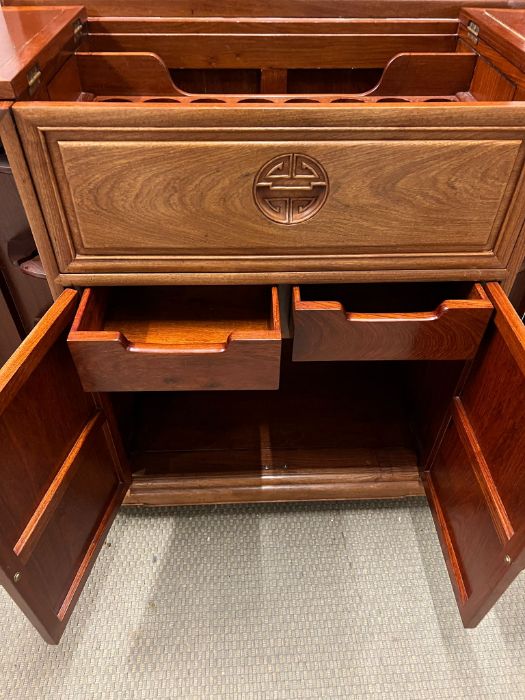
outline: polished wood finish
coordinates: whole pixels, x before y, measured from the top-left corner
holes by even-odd
[[[294,349],[293,357],[295,361],[346,360],[449,360],[468,359],[474,357],[492,312],[492,305],[480,285],[454,290],[464,295],[451,297],[446,285],[431,286],[429,290],[423,285],[365,286],[363,295],[359,286],[312,288],[297,286],[293,288]]]
[[[156,55],[149,53],[130,53],[120,54],[89,52],[91,53],[76,52],[75,58],[77,65],[81,90],[95,95],[106,94],[112,95],[141,94],[179,95],[184,93],[175,86],[164,63]]]
[[[160,287],[127,289],[86,289],[68,339],[68,343],[85,391],[139,391],[277,389],[279,384],[281,334],[277,288],[210,288]]]
[[[457,20],[459,1],[296,0],[278,8],[275,2],[160,2],[151,7],[131,0],[98,0],[88,5],[89,23],[66,27],[32,92],[14,105],[15,127],[8,104],[0,105],[0,128],[55,296],[63,285],[88,286],[70,330],[77,295],[69,290],[0,374],[1,497],[0,579],[49,641],[57,641],[110,522],[130,483],[128,457],[134,474],[125,503],[160,505],[420,496],[424,479],[465,625],[477,623],[525,563],[525,505],[523,494],[525,331],[498,285],[481,286],[482,280],[500,280],[509,291],[525,257],[525,114],[520,25],[504,14],[503,43],[483,27],[497,25],[498,11],[482,12],[478,36]],[[311,291],[306,283],[351,281],[365,284]],[[278,292],[254,284],[282,284]]]
[[[75,22],[86,22],[86,11],[80,6],[65,7],[53,6],[48,8],[42,7],[31,7],[1,8],[0,23],[0,99],[10,99],[30,95],[34,97],[39,85],[29,86],[30,74],[35,68],[41,73],[43,78],[52,74],[66,58],[65,50],[68,46],[70,54],[75,47],[74,32]]]
[[[487,292],[496,310],[495,320],[465,385],[453,401],[450,422],[426,478],[427,493],[434,515],[464,624],[474,627],[525,565],[525,479],[522,467],[525,450],[525,402],[525,328],[498,284],[488,284]]]
[[[332,33],[328,35],[317,34],[234,34],[168,34],[159,35],[145,34],[103,34],[90,37],[90,47],[97,52],[155,52],[171,68],[272,68],[277,69],[326,67],[331,68],[373,68],[385,66],[395,54],[406,52],[453,52],[456,46],[457,34],[355,34],[349,35]]]
[[[119,97],[134,96],[145,102],[152,101],[161,102],[163,97],[178,96],[194,93],[198,96],[205,94],[225,104],[246,101],[252,93],[261,94],[275,103],[280,93],[290,100],[293,93],[313,94],[318,102],[328,97],[319,93],[334,93],[334,100],[344,101],[344,95],[336,95],[344,85],[330,89],[329,83],[320,90],[309,87],[307,74],[315,86],[319,80],[319,71],[302,71],[304,86],[300,91],[297,87],[287,94],[295,72],[288,69],[260,68],[260,86],[239,94],[226,95],[219,90],[220,86],[229,93],[239,92],[230,88],[231,77],[213,82],[213,75],[201,85],[185,91],[178,86],[180,70],[169,71],[165,63],[154,54],[131,52],[120,53],[98,52],[77,52],[49,84],[48,91],[52,100],[84,100],[87,96],[104,101],[112,100],[117,101]],[[352,83],[362,74],[358,69],[343,71],[347,82],[347,92],[356,93],[355,97],[362,100],[372,96],[384,96],[401,94],[405,97],[446,96],[451,100],[455,94],[469,90],[477,58],[475,54],[461,53],[401,53],[393,57],[384,68],[377,85],[360,93]],[[68,91],[71,80],[70,73],[74,76],[75,89]],[[212,69],[219,78],[228,72]],[[334,75],[324,67],[322,75]],[[210,91],[210,85],[215,85],[215,89]],[[203,72],[192,69],[195,73]]]
[[[383,34],[422,35],[457,35],[458,23],[457,19],[402,18],[394,19],[390,18],[378,19],[371,15],[366,18],[361,18],[338,16],[324,18],[319,16],[285,17],[282,12],[278,16],[256,17],[247,15],[242,17],[213,16],[209,17],[198,15],[193,16],[145,17],[136,16],[132,17],[115,16],[99,17],[90,16],[88,23],[88,31],[90,39],[103,35],[126,35],[135,36],[138,42],[143,35],[187,34],[191,35],[228,34],[243,35],[247,34],[264,35],[269,34],[292,35],[374,35]]]
[[[521,88],[525,85],[525,76],[523,72],[513,64],[504,56],[479,37],[475,43],[472,40],[472,36],[465,26],[460,25],[459,30],[459,41],[457,49],[459,52],[466,51],[470,53],[475,45],[475,52],[493,66],[509,80]]]
[[[96,283],[97,275],[111,273],[111,284],[122,274],[167,273],[166,281],[182,281],[184,273],[204,273],[217,284],[225,273],[262,272],[279,282],[281,272],[385,270],[454,270],[459,277],[475,269],[479,280],[496,268],[503,278],[521,230],[525,206],[522,172],[525,107],[514,105],[429,104],[418,106],[398,104],[332,106],[292,104],[279,111],[257,104],[232,106],[226,113],[214,104],[184,106],[141,104],[58,104],[18,103],[14,109],[24,148],[31,156],[32,175],[38,191],[64,283]],[[322,210],[306,222],[287,227],[268,221],[255,204],[252,190],[256,173],[270,158],[287,153],[306,153],[319,161],[328,175],[330,191]],[[397,130],[401,139],[391,140],[392,130]]]
[[[478,58],[474,54],[460,53],[412,53],[396,55],[386,66],[379,84],[366,95],[415,95],[419,96],[432,95],[452,95],[464,91],[471,83]]]
[[[83,392],[65,342],[65,334],[75,312],[78,294],[67,289],[0,371],[0,471],[2,482],[0,517],[2,536],[0,540],[0,581],[47,641],[58,642],[109,526],[121,502],[129,482],[127,467],[119,455],[118,436],[110,430],[110,421],[98,400]]]
[[[516,86],[493,66],[484,59],[478,59],[469,91],[473,98],[480,101],[503,100],[512,100],[515,94]]]
[[[297,473],[288,469],[281,473],[264,473],[256,474],[251,470],[245,473],[236,472],[232,475],[203,476],[199,473],[185,476],[135,476],[124,501],[124,505],[166,506],[200,504],[282,502],[309,500],[319,501],[328,500],[347,500],[399,498],[424,495],[417,467],[410,468],[399,468],[394,471],[389,468],[352,468],[333,471],[326,467],[303,469]]]

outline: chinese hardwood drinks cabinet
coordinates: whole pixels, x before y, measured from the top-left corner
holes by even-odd
[[[0,17],[0,131],[56,302],[0,372],[0,580],[47,641],[58,642],[118,506],[405,497],[427,494],[464,625],[475,626],[525,565],[525,329],[506,296],[525,258],[525,11],[482,0],[463,8],[459,0],[348,0],[263,2],[95,0],[85,7],[6,3]]]

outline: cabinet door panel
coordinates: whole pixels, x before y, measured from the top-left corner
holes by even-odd
[[[129,478],[117,436],[111,428],[112,416],[104,411],[105,399],[83,392],[66,344],[67,332],[77,306],[77,292],[66,290],[0,372],[0,477],[2,484],[0,495],[0,581],[48,642],[59,640],[97,551],[126,491]]]
[[[453,402],[450,421],[426,479],[427,491],[464,624],[470,627],[478,623],[525,565],[525,328],[498,284],[490,283],[486,290],[497,312],[465,384]]]

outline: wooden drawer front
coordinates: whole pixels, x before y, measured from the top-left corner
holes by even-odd
[[[63,282],[71,282],[73,274],[141,272],[151,273],[282,272],[389,269],[505,269],[518,235],[524,205],[518,197],[523,156],[523,128],[500,126],[520,111],[457,104],[420,107],[382,104],[324,109],[297,105],[272,109],[189,105],[106,105],[99,103],[65,107],[28,104],[16,106],[17,120],[53,242]]]
[[[277,288],[261,287],[193,287],[137,288],[92,288],[85,291],[68,339],[69,346],[84,388],[88,391],[136,391],[277,389],[279,384],[281,340]]]
[[[293,287],[294,346],[293,359],[297,361],[336,360],[455,360],[472,358],[475,354],[492,312],[492,306],[481,285],[477,284],[422,284],[369,285],[336,285]]]

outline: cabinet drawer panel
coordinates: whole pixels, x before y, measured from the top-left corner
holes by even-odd
[[[293,287],[294,342],[293,359],[297,361],[330,360],[456,360],[473,358],[492,312],[492,305],[479,284],[444,284],[338,285]]]
[[[199,287],[137,288],[93,288],[85,291],[68,340],[85,391],[136,391],[277,389],[279,384],[281,338],[277,288],[261,287],[239,288]]]
[[[255,143],[87,143],[64,142],[58,145],[57,173],[63,168],[59,182],[77,255],[94,255],[146,253],[188,255],[197,253],[241,255],[245,253],[282,254],[386,252],[402,249],[414,252],[490,249],[494,225],[517,154],[519,142],[356,142],[323,144],[314,142],[261,144]],[[311,219],[290,224],[270,220],[255,203],[254,188],[258,173],[265,164],[296,151],[316,160],[325,170],[326,201]],[[286,218],[286,211],[278,211],[301,176],[291,177],[288,191],[268,184],[266,196],[278,218]]]
[[[488,278],[507,267],[523,220],[523,205],[520,199],[523,158],[523,128],[519,109],[473,107],[463,104],[413,106],[376,104],[332,107],[294,105],[272,108],[212,105],[88,104],[69,106],[25,104],[14,110],[64,282],[72,283],[74,275],[107,274],[142,273],[154,274],[281,273],[381,270],[487,270]]]

